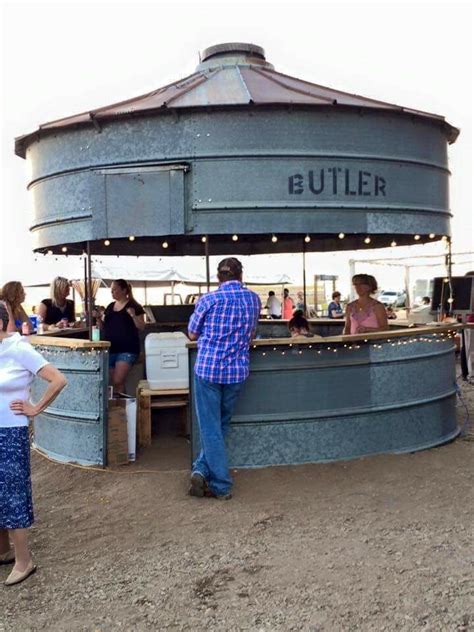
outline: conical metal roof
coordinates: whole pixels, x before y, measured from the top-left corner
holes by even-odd
[[[412,109],[318,85],[277,72],[266,60],[264,50],[259,46],[243,43],[228,43],[210,47],[204,51],[195,73],[189,76],[141,96],[40,125],[36,132],[16,138],[15,149],[17,155],[24,157],[27,143],[43,131],[58,130],[75,126],[93,125],[99,128],[102,122],[133,116],[147,115],[173,109],[239,106],[265,106],[272,105],[353,107],[377,110],[390,110],[431,119],[445,126],[450,144],[456,140],[459,130],[446,122],[443,116]]]

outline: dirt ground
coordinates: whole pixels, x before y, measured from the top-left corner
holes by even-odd
[[[463,394],[471,413],[469,436],[442,447],[409,455],[372,457],[343,463],[237,471],[234,499],[225,502],[187,497],[186,457],[181,444],[171,443],[165,459],[166,439],[156,438],[157,448],[134,465],[116,471],[92,472],[52,463],[33,454],[33,479],[37,521],[30,536],[39,572],[25,583],[15,588],[0,587],[0,632],[42,630],[54,631],[173,630],[241,631],[371,631],[412,630],[461,631],[474,630],[472,567],[473,529],[474,386],[463,385]],[[0,567],[0,582],[8,575],[8,567]],[[460,407],[460,421],[466,418]]]

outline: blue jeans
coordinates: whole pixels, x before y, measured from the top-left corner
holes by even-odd
[[[193,464],[193,472],[200,473],[206,480],[209,488],[215,495],[224,495],[229,493],[233,483],[229,470],[225,442],[225,438],[228,433],[232,414],[243,383],[229,384],[212,383],[194,375],[195,399],[195,405],[199,424],[201,449],[198,457]]]

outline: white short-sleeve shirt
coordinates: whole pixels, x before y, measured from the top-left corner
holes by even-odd
[[[30,396],[30,387],[35,375],[48,363],[20,334],[15,333],[0,341],[0,428],[28,426],[28,418],[24,415],[16,415],[10,408],[10,403],[14,400],[28,400]]]

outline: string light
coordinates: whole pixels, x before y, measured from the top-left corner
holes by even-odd
[[[307,234],[304,239],[305,242],[308,243],[311,241],[311,237]]]
[[[369,348],[371,347],[374,351],[378,351],[384,348],[384,346],[391,347],[397,347],[409,345],[417,343],[442,343],[451,341],[455,337],[455,333],[449,329],[447,333],[432,333],[430,339],[425,336],[412,337],[407,340],[399,340],[394,342],[390,339],[386,339],[383,343],[377,342],[371,342],[367,339],[364,339],[365,346]],[[362,345],[356,344],[347,344],[336,346],[329,346],[311,351],[313,345],[303,346],[300,349],[298,344],[294,347],[293,343],[289,343],[290,353],[302,355],[306,352],[308,354],[322,355],[324,353],[330,353],[332,354],[340,352],[358,350],[362,348]],[[287,351],[275,346],[274,345],[273,351],[281,355],[286,355]],[[267,350],[260,353],[263,357],[267,355]],[[253,345],[254,350],[258,345]]]
[[[342,232],[340,233],[339,233],[338,237],[339,239],[343,239],[345,238],[345,234]]]
[[[368,236],[364,239],[364,243],[369,244],[371,242],[371,238]]]
[[[434,239],[436,235],[434,233],[430,233],[429,235],[429,239]]]
[[[162,243],[162,247],[165,249],[168,248],[168,244],[169,245],[167,241],[165,241]]]
[[[67,248],[68,247],[64,246],[61,248],[62,252],[66,253],[67,252]]]
[[[232,240],[235,242],[238,241],[239,238],[237,234],[235,234],[232,236]]]
[[[415,234],[417,235],[414,235],[414,240],[417,241],[421,239],[419,238],[421,238],[419,234]]]
[[[105,247],[106,246],[110,246],[110,240],[106,239],[104,242]]]
[[[276,235],[272,235],[271,240],[274,244],[275,243],[278,241],[278,237]]]
[[[135,237],[134,235],[130,235],[129,237],[129,241],[131,241],[131,242],[135,241]]]
[[[47,253],[49,255],[53,255],[53,251],[52,250],[48,250]]]
[[[397,246],[397,242],[394,240],[393,240],[390,245],[392,246],[390,247],[395,247]]]

